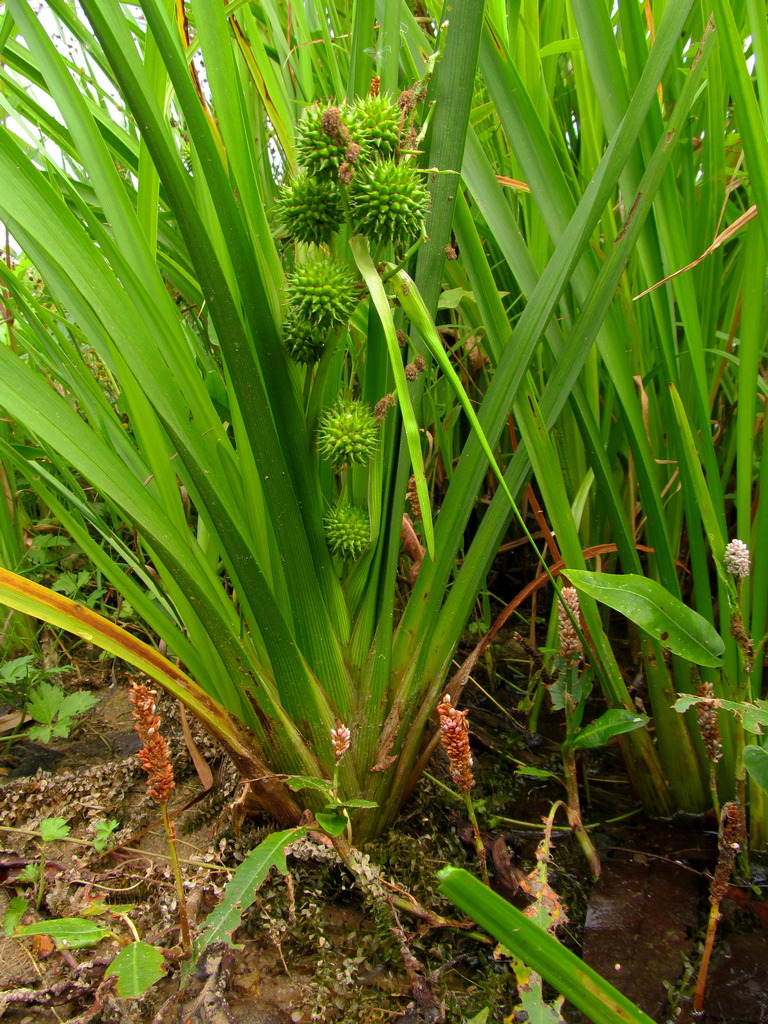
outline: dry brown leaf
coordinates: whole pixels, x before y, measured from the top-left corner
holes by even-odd
[[[637,295],[633,297],[633,302],[638,300],[669,281],[695,267],[700,263],[717,248],[736,234],[751,220],[757,216],[757,206],[753,205],[722,232],[718,234],[710,246],[694,261],[674,272]]]

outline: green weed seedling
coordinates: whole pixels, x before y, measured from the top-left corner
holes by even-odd
[[[46,743],[50,742],[52,738],[65,738],[69,736],[75,723],[75,719],[93,707],[100,699],[86,691],[76,691],[67,695],[62,687],[48,682],[41,682],[31,690],[26,706],[26,711],[38,724],[31,727],[27,733],[30,738]]]
[[[0,664],[0,704],[7,706],[20,713],[19,724],[6,741],[4,752],[7,753],[13,743],[17,739],[29,710],[28,706],[34,689],[54,675],[69,671],[69,667],[63,666],[46,669],[36,664],[38,660],[36,655],[30,654],[7,660]]]
[[[306,789],[311,789],[322,793],[328,801],[322,811],[315,812],[315,819],[318,825],[334,839],[346,831],[349,839],[351,827],[349,815],[349,809],[369,809],[377,806],[374,802],[361,799],[343,799],[339,797],[337,783],[318,778],[306,776],[288,776],[285,781],[292,791],[300,791]]]
[[[546,671],[540,659],[540,676],[549,693],[553,710],[564,712],[566,734],[561,750],[569,822],[588,861],[593,879],[597,879],[601,872],[600,860],[582,820],[576,758],[577,752],[605,745],[614,737],[644,728],[649,720],[647,716],[627,707],[610,708],[589,724],[583,726],[583,719],[595,674],[587,659],[591,653],[584,644],[581,632],[581,611],[577,591],[572,587],[563,587],[558,593],[557,613],[558,641],[550,671]],[[541,769],[523,768],[517,774],[540,775]]]
[[[114,819],[99,821],[92,822],[92,826],[96,834],[92,842],[93,846],[98,853],[102,853],[107,849],[114,834],[120,828],[120,822]]]
[[[18,881],[32,883],[35,887],[35,893],[34,900],[36,909],[40,909],[43,901],[45,890],[45,844],[63,840],[69,835],[70,828],[65,819],[56,817],[41,820],[40,827],[40,856],[38,861],[27,864],[18,877]]]
[[[117,994],[122,998],[139,998],[157,981],[164,976],[164,957],[161,949],[139,940],[135,928],[125,914],[119,914],[121,918],[127,922],[136,936],[136,940],[123,947],[106,970],[105,977],[117,976]],[[82,918],[63,918],[39,922],[31,925],[18,925],[12,930],[13,937],[47,934],[65,949],[86,948],[97,944],[106,938],[116,937],[112,930]]]
[[[8,937],[47,935],[54,939],[61,948],[70,949],[85,948],[96,945],[106,938],[120,938],[113,930],[90,919],[97,915],[108,914],[122,919],[133,934],[133,940],[123,947],[106,970],[105,977],[113,975],[117,977],[117,994],[122,998],[138,998],[165,974],[163,950],[142,941],[127,912],[132,908],[130,904],[106,904],[99,900],[90,905],[81,917],[51,919],[27,925],[20,924],[31,902],[20,895],[11,899],[2,921],[3,934]],[[16,880],[35,885],[34,904],[37,910],[41,907],[45,892],[45,844],[67,839],[71,828],[64,819],[56,817],[43,820],[39,826],[40,859],[26,866]],[[107,845],[110,837],[120,825],[116,820],[95,822],[96,838],[92,843],[99,852]]]
[[[62,572],[56,581],[51,584],[52,590],[80,603],[93,610],[107,616],[112,614],[107,605],[106,599],[110,591],[100,572],[95,573],[86,569],[75,572]],[[121,621],[130,620],[134,614],[133,608],[127,600],[123,599],[119,605]]]

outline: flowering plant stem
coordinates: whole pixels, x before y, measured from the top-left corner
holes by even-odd
[[[171,820],[167,810],[167,802],[161,805],[162,817],[166,835],[166,839],[173,871],[177,894],[180,929],[183,950],[186,956],[190,956],[192,952],[192,942],[181,870],[177,852],[175,824]]]
[[[487,867],[487,853],[480,832],[472,798],[469,791],[463,793],[466,808],[472,827],[474,835],[475,846],[478,858],[481,876],[483,883],[489,887],[489,879]]]
[[[700,1014],[704,1007],[704,999],[708,969],[718,923],[720,919],[720,905],[726,893],[735,858],[742,848],[745,836],[744,821],[739,806],[734,803],[729,803],[724,806],[720,819],[717,864],[710,888],[710,910],[705,941],[693,1001],[693,1013]]]
[[[142,743],[142,747],[136,755],[147,775],[147,795],[160,806],[177,892],[182,945],[185,956],[191,956],[192,946],[182,876],[177,852],[175,826],[169,816],[167,806],[168,798],[175,784],[167,743],[160,733],[160,717],[156,714],[155,692],[143,685],[133,682],[128,696],[132,705],[136,731]]]
[[[591,876],[595,881],[601,875],[601,863],[596,850],[583,823],[578,792],[578,780],[575,753],[571,746],[567,743],[563,745],[562,758],[567,795],[567,813],[570,826],[574,832],[588,862]]]

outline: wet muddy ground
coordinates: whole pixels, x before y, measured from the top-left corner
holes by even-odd
[[[262,887],[235,937],[238,949],[214,948],[180,992],[175,895],[163,832],[134,756],[138,745],[128,704],[126,676],[110,664],[98,662],[67,679],[66,688],[92,688],[101,701],[69,739],[46,745],[16,742],[0,767],[0,914],[14,896],[31,896],[19,873],[38,856],[37,828],[42,817],[62,816],[71,824],[70,840],[47,850],[45,898],[24,920],[88,915],[110,923],[114,935],[88,950],[62,950],[45,938],[0,938],[0,1019],[16,1024],[55,1021],[149,1022],[207,1024],[304,1024],[313,1021],[472,1021],[515,1021],[516,987],[509,965],[493,954],[493,944],[401,914],[402,936],[393,935],[391,920],[369,904],[323,843],[306,843],[288,858],[288,878],[273,874]],[[615,752],[608,749],[589,758],[583,812],[604,867],[601,879],[592,886],[580,851],[566,827],[556,832],[549,880],[569,910],[570,924],[560,938],[657,1021],[687,1021],[708,910],[708,875],[715,863],[717,840],[714,817],[652,823],[639,812]],[[528,735],[500,707],[469,688],[463,706],[469,707],[479,776],[474,794],[487,845],[493,886],[508,900],[526,905],[516,879],[532,869],[543,817],[564,791],[555,779],[517,779],[515,770],[521,763],[558,773],[558,748],[554,736]],[[267,822],[248,822],[239,838],[234,834],[227,809],[238,783],[212,743],[193,727],[197,750],[213,772],[213,784],[207,792],[193,764],[174,702],[163,698],[161,710],[175,759],[177,783],[173,799],[192,922],[199,924],[216,904],[233,869],[268,831]],[[448,793],[445,767],[439,754],[395,829],[367,852],[394,884],[437,913],[452,917],[457,913],[436,896],[436,871],[448,862],[476,871],[476,860],[462,802]],[[750,881],[735,879],[726,899],[708,983],[703,1024],[755,1024],[768,1019],[768,952],[763,880],[758,862]],[[141,1000],[120,999],[103,973],[134,928],[143,940],[167,950],[167,975]],[[106,855],[93,850],[93,822],[115,817],[121,824]],[[565,1006],[565,1020],[578,1024],[579,1014]]]

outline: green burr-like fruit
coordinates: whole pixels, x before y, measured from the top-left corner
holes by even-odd
[[[303,364],[312,365],[318,362],[321,358],[325,347],[326,331],[317,329],[311,325],[288,318],[283,327],[284,340],[289,356],[296,361]]]
[[[340,558],[353,560],[359,558],[370,542],[370,526],[367,512],[359,507],[343,504],[328,510],[324,517],[324,526],[326,538],[332,554]]]
[[[379,425],[368,405],[363,402],[340,397],[330,409],[326,409],[320,416],[318,434],[318,447],[322,457],[340,468],[353,464],[365,464],[374,456],[377,446]]]
[[[354,277],[346,266],[333,260],[322,258],[311,259],[297,265],[288,280],[288,298],[293,320],[325,332],[337,324],[348,322],[357,300]]]
[[[409,244],[424,232],[424,219],[429,197],[417,171],[410,165],[384,161],[359,168],[349,190],[353,222],[357,231],[375,242],[401,242]]]
[[[319,244],[330,240],[343,221],[343,211],[337,187],[333,182],[308,177],[302,173],[282,187],[275,208],[280,222],[286,234],[296,241]]]
[[[370,154],[380,159],[394,158],[398,153],[400,142],[401,114],[396,105],[385,96],[369,96],[357,100],[351,112],[354,136],[362,135],[368,139]]]
[[[315,106],[308,109],[296,128],[296,154],[298,162],[305,168],[310,176],[333,181],[337,180],[339,168],[347,159],[347,150],[353,140],[350,128],[349,108],[332,106],[323,107]]]

